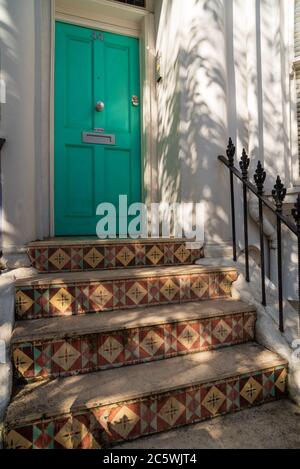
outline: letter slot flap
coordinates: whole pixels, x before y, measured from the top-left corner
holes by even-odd
[[[111,134],[105,134],[97,132],[82,132],[82,142],[84,143],[88,143],[102,145],[115,145],[115,135]]]

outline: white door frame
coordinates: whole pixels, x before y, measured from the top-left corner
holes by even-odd
[[[55,236],[54,219],[54,95],[54,91],[55,21],[60,20],[74,24],[140,38],[141,90],[141,163],[142,201],[148,205],[152,202],[156,202],[158,193],[157,178],[156,131],[157,118],[156,109],[155,74],[155,37],[154,14],[147,9],[137,8],[122,3],[114,2],[110,0],[51,0],[51,68],[50,91],[50,236]]]

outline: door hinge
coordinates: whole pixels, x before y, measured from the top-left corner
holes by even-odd
[[[104,39],[104,34],[101,32],[97,31],[93,31],[92,35],[92,39],[95,40],[103,41]]]

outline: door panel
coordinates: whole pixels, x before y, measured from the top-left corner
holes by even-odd
[[[67,35],[65,39],[66,43],[66,59],[63,65],[65,76],[65,95],[66,99],[65,118],[65,127],[79,128],[92,126],[92,117],[91,108],[93,97],[92,77],[93,67],[93,53],[91,41],[88,39],[78,38]],[[78,85],[80,82],[80,90]]]
[[[107,114],[106,125],[109,128],[113,128],[122,132],[129,132],[130,128],[130,100],[128,96],[130,97],[130,73],[127,66],[130,64],[128,48],[119,47],[109,44],[105,45],[105,46],[105,60],[106,66],[105,91],[107,106],[112,112]],[[118,72],[121,68],[125,72],[121,76]]]
[[[95,196],[94,180],[95,168],[95,153],[93,148],[87,148],[71,146],[66,146],[66,163],[67,185],[67,196],[66,198],[67,204],[65,208],[65,213],[67,217],[94,217]],[[74,187],[79,188],[75,191]]]
[[[137,39],[110,33],[100,33],[90,29],[57,22],[56,28],[55,93],[55,235],[95,235],[97,222],[96,209],[99,203],[106,202],[113,203],[117,208],[119,195],[127,195],[129,204],[141,201],[140,108],[132,106],[132,95],[140,95],[139,66],[139,43]],[[104,133],[115,135],[115,145],[99,145],[82,142],[82,133],[96,129],[104,129]],[[95,108],[98,101],[104,102],[105,106],[103,112],[97,112]]]
[[[116,150],[106,148],[104,155],[104,173],[111,183],[111,186],[107,188],[108,192],[108,196],[113,204],[117,206],[118,204],[118,194],[114,191],[113,187],[118,187],[120,194],[131,194],[131,180],[130,176],[131,170],[130,165],[131,167],[131,153],[127,150]],[[118,167],[118,171],[114,170]]]

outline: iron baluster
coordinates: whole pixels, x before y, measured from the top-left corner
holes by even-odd
[[[243,200],[244,222],[244,232],[245,254],[245,273],[246,281],[250,283],[249,264],[249,254],[248,231],[248,208],[247,191],[247,187],[246,183],[248,179],[248,170],[250,161],[246,152],[243,148],[242,156],[239,164],[242,172],[243,194]]]
[[[278,285],[279,307],[279,331],[284,332],[283,307],[283,298],[282,275],[282,248],[281,225],[281,220],[277,215],[277,242],[278,246],[277,253],[278,275]],[[277,212],[282,214],[282,208],[283,202],[286,196],[286,189],[282,183],[280,177],[278,176],[273,190],[272,191],[272,195],[275,202]]]
[[[260,243],[261,265],[261,279],[262,301],[262,305],[266,307],[266,299],[265,276],[265,263],[264,240],[263,216],[263,206],[262,201],[263,200],[259,199],[259,215],[260,237]],[[260,161],[258,161],[257,168],[254,175],[254,180],[257,187],[257,191],[260,196],[263,196],[264,190],[264,184],[266,177],[266,173],[263,168]]]
[[[233,255],[233,260],[236,261],[237,259],[236,235],[235,212],[234,188],[234,185],[233,174],[231,170],[230,172],[230,182],[231,204],[231,213],[232,229],[232,233]],[[234,158],[236,149],[233,143],[231,138],[229,138],[229,141],[228,146],[226,152],[228,160],[229,167],[234,167]]]
[[[282,333],[284,331],[283,302],[283,284],[282,279],[283,275],[282,268],[282,224],[286,227],[297,237],[298,245],[298,333],[300,336],[300,192],[294,208],[292,212],[295,222],[291,221],[291,217],[283,213],[282,207],[286,194],[286,190],[278,175],[272,194],[276,207],[274,209],[274,203],[264,196],[265,171],[259,161],[254,177],[256,185],[251,182],[248,177],[249,159],[244,149],[240,162],[240,172],[234,165],[234,157],[233,144],[230,138],[226,153],[227,158],[221,154],[218,158],[229,170],[232,175],[242,182],[243,186],[244,225],[246,278],[248,282],[250,281],[249,270],[248,212],[247,205],[247,196],[249,191],[257,197],[259,201],[260,237],[261,242],[262,270],[262,282],[263,304],[266,304],[265,285],[265,265],[264,254],[263,231],[263,207],[267,207],[276,217],[277,223],[278,255],[278,283],[279,305],[279,328]],[[235,211],[234,198],[234,186],[232,183],[231,196],[231,207],[233,212]],[[234,222],[235,229],[235,214],[233,214]]]

